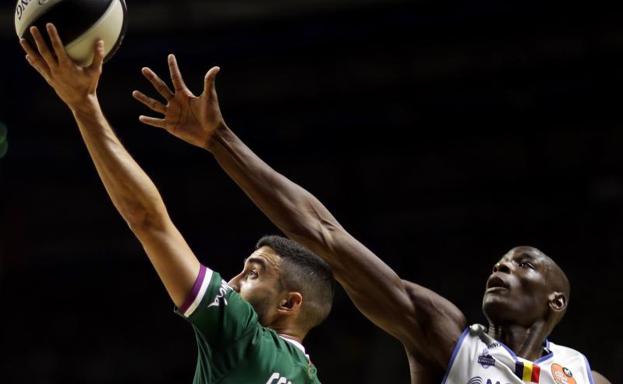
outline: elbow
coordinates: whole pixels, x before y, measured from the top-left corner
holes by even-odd
[[[161,213],[157,210],[150,210],[143,207],[133,207],[129,209],[126,209],[122,215],[128,226],[135,234],[163,227],[164,225],[166,215]]]
[[[336,277],[347,275],[348,266],[345,259],[339,257],[344,244],[344,240],[348,235],[344,229],[335,221],[314,219],[294,228],[293,232],[285,232],[289,237],[303,245],[319,256],[328,263]]]
[[[126,214],[122,215],[126,223],[131,230],[135,233],[140,232],[147,227],[148,220],[147,219],[147,214],[144,212],[133,212],[130,214]]]
[[[323,248],[324,249],[333,249],[334,238],[344,229],[334,220],[325,220],[320,217],[313,215],[307,215],[303,219],[297,220],[291,224],[288,228],[284,228],[284,232],[301,242],[314,244]]]

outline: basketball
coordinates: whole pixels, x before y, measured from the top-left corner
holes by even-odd
[[[125,0],[18,0],[15,13],[15,26],[18,37],[27,39],[34,48],[34,41],[29,31],[30,26],[38,27],[45,39],[49,42],[45,28],[46,23],[52,23],[56,26],[68,54],[76,63],[82,66],[88,66],[92,61],[95,42],[99,39],[104,40],[105,52],[105,61],[111,58],[120,47],[125,33],[127,8]]]

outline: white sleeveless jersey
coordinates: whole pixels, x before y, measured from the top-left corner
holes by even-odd
[[[475,324],[467,328],[460,337],[455,347],[442,384],[520,384],[527,383],[550,384],[594,384],[589,363],[583,354],[572,349],[546,341],[544,346],[545,355],[533,362],[517,356],[512,350],[502,343],[487,335],[484,325]]]

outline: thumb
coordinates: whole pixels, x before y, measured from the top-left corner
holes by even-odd
[[[216,96],[215,82],[217,74],[220,72],[220,67],[216,66],[210,69],[205,76],[204,83],[204,91],[205,93],[210,95],[211,96]]]

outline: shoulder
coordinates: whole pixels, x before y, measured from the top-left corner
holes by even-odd
[[[546,347],[550,350],[553,355],[553,359],[561,364],[565,364],[570,367],[582,368],[582,370],[591,371],[589,362],[585,355],[579,351],[567,346],[559,345],[549,341],[547,341]]]
[[[560,358],[572,358],[581,359],[588,362],[584,354],[579,351],[567,346],[560,345],[550,341],[547,341],[547,348],[557,356]]]
[[[594,384],[609,384],[610,382],[603,376],[597,372],[593,371],[587,358],[584,354],[572,348],[550,342],[548,342],[548,347],[554,356],[554,360],[565,363],[570,368],[581,369],[579,370],[586,372],[587,376],[592,376]]]
[[[481,348],[495,348],[500,346],[499,342],[491,337],[487,333],[487,328],[480,324],[476,323],[465,327],[456,342],[453,354],[456,355],[461,350],[469,350],[472,352],[479,352]]]
[[[261,327],[257,315],[251,304],[246,301],[233,289],[227,283],[217,272],[213,272],[206,269],[205,275],[198,279],[190,295],[178,312],[191,322],[196,329],[200,331],[201,336],[212,345],[227,343],[239,339],[243,336],[258,331]]]
[[[424,360],[435,365],[441,369],[445,369],[450,359],[455,346],[460,339],[466,326],[466,319],[462,312],[451,302],[434,291],[409,281],[403,280],[403,287],[411,303],[412,313],[408,315],[410,323],[407,335],[401,340],[407,349],[416,356],[424,363]]]
[[[184,317],[189,317],[195,313],[195,311],[201,307],[209,308],[217,306],[222,303],[228,305],[228,295],[233,292],[232,288],[228,286],[226,281],[221,278],[220,274],[202,265],[201,264],[200,270],[195,282],[184,303],[180,306],[179,311]]]
[[[258,363],[277,373],[273,375],[288,380],[282,382],[303,383],[319,383],[317,375],[317,370],[302,344],[294,340],[288,339],[279,335],[273,330],[269,328],[263,327],[259,333],[258,338],[254,344],[257,348],[257,353]]]
[[[282,354],[289,356],[293,361],[306,362],[310,361],[304,346],[301,343],[279,335],[276,331],[271,328],[261,326],[261,333],[263,342],[276,352]]]

